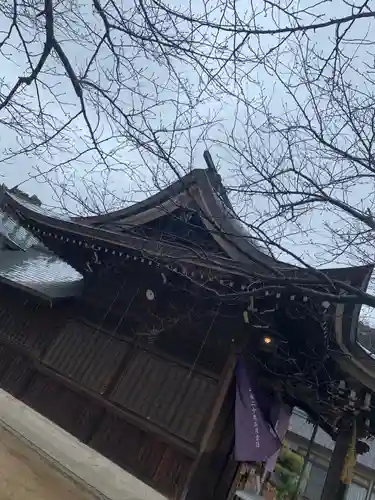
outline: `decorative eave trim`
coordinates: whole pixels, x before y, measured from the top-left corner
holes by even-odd
[[[357,345],[355,349],[353,345],[345,343],[345,331],[344,326],[345,308],[345,304],[336,304],[335,315],[334,329],[336,340],[340,350],[339,354],[335,355],[335,358],[342,370],[350,375],[360,382],[362,385],[375,392],[375,362],[363,349],[360,357],[356,356],[361,348]]]

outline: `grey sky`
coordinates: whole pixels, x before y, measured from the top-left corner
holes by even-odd
[[[275,115],[293,111],[293,104],[272,72],[268,71],[255,60],[251,61],[252,52],[259,49],[256,37],[242,49],[249,63],[236,74],[230,62],[223,71],[228,90],[236,95],[224,95],[224,89],[213,86],[211,95],[200,94],[201,101],[189,103],[184,87],[189,86],[194,89],[191,94],[197,95],[197,89],[205,87],[200,79],[202,70],[176,60],[172,75],[149,55],[146,59],[135,53],[135,45],[129,48],[129,38],[123,37],[127,45],[123,52],[122,78],[124,87],[118,97],[120,108],[128,110],[141,110],[142,102],[159,104],[147,113],[146,122],[136,117],[131,122],[141,128],[171,128],[175,123],[180,129],[193,125],[189,131],[181,131],[173,136],[175,165],[179,164],[179,172],[196,167],[204,167],[202,155],[204,148],[209,146],[225,182],[233,187],[239,183],[238,170],[242,160],[218,143],[225,142],[227,133],[232,131],[235,116],[237,120],[235,132],[236,138],[247,137],[246,122],[246,109],[240,104],[236,115],[236,98],[240,87],[248,99],[252,97],[254,107],[264,97],[269,99],[272,111]],[[140,199],[150,193],[157,183],[161,187],[177,176],[169,167],[160,163],[160,169],[153,154],[129,141],[116,138],[108,141],[106,148],[116,150],[116,161],[111,161],[111,172],[103,164],[91,172],[99,157],[91,153],[85,155],[84,162],[74,161],[64,167],[50,172],[48,178],[56,188],[64,182],[70,190],[83,193],[87,184],[100,186],[104,179],[115,196],[109,194],[105,201],[116,206]],[[6,184],[10,186],[26,182],[22,187],[30,193],[35,193],[47,204],[56,204],[51,186],[42,181],[42,176],[35,180],[36,166],[45,172],[52,165],[68,159],[74,150],[81,151],[91,140],[85,123],[81,116],[75,123],[74,128],[61,144],[65,151],[53,150],[51,158],[46,151],[40,157],[33,154],[17,156],[8,162],[0,164],[0,171]],[[92,14],[91,3],[80,5],[81,20],[69,11],[69,5],[79,5],[73,0],[58,3],[62,24],[57,33],[77,75],[92,54],[96,39],[89,29],[99,34],[104,31],[99,16]],[[67,115],[72,116],[79,108],[79,102],[61,64],[55,57],[49,61],[42,79],[46,85],[41,88],[41,98],[50,114],[61,121]],[[331,216],[322,209],[306,216],[306,223],[315,226],[315,240],[303,234],[294,234],[286,243],[312,263],[316,262],[317,255],[322,252],[329,236],[325,233],[324,224]],[[3,81],[2,94],[6,93],[4,84],[11,86],[26,71],[27,62],[15,33],[2,53],[1,62]],[[87,111],[91,121],[97,125],[98,137],[109,137],[124,134],[123,117],[117,121],[103,108],[98,120],[88,98]],[[9,114],[0,110],[0,159],[5,157],[11,149],[16,149],[22,134],[8,129]],[[324,19],[350,14],[351,8],[346,2],[317,2],[314,12]],[[268,207],[260,196],[243,206],[240,199],[234,199],[240,214],[251,219],[267,211]],[[110,84],[105,74],[113,65],[108,49],[104,49],[99,58],[100,66],[93,71],[91,78],[105,86]],[[331,49],[334,27],[308,35],[316,49],[328,54]],[[272,52],[270,59],[278,57],[279,76],[287,77],[292,68],[292,58],[285,44],[281,50]],[[238,15],[248,19],[253,15],[251,9],[263,9],[265,2],[236,1]],[[28,23],[28,40],[31,33],[41,29],[43,20],[35,17],[43,2],[34,2],[35,9]],[[364,20],[351,30],[353,39],[370,38],[371,34],[367,31],[370,21]],[[364,46],[356,55],[359,67],[371,61],[373,56],[369,46]],[[44,40],[41,35],[28,45],[37,60]],[[134,67],[143,73],[135,85],[130,64],[126,60],[136,55]],[[263,51],[278,44],[278,37],[262,37]],[[270,16],[257,18],[258,25],[266,28],[274,25],[275,19]],[[30,86],[26,100],[36,107],[37,97],[34,87]],[[354,189],[350,194],[352,201],[359,203],[364,194],[362,185],[359,192]],[[222,10],[221,2],[211,1],[208,6],[220,6],[210,17],[219,20]],[[159,132],[158,137],[166,149],[172,134]],[[89,49],[81,41],[80,32],[86,36],[93,36],[93,42]],[[265,120],[260,109],[251,126],[256,127]],[[9,20],[3,16],[0,20],[0,29],[4,32],[9,28]],[[134,5],[132,0],[124,0],[118,4],[125,11]],[[204,2],[195,1],[192,7],[195,13],[202,12]],[[275,20],[282,26],[287,20],[279,9]],[[353,52],[358,42],[345,45],[347,53]],[[313,3],[305,0],[295,3],[296,9]],[[358,75],[353,75],[353,86],[363,83]],[[207,128],[199,125],[208,120],[215,120],[213,125]],[[311,17],[305,15],[300,18],[300,23],[313,21]],[[175,0],[167,3],[178,8],[184,4]],[[296,41],[293,35],[287,43],[291,46]],[[178,109],[175,102],[178,90],[180,103]],[[59,95],[58,103],[51,92]],[[137,91],[143,93],[144,98],[138,97]],[[83,18],[89,27],[81,25]],[[120,42],[120,34],[114,42]],[[241,82],[235,80],[241,74]],[[74,209],[74,202],[68,206]]]

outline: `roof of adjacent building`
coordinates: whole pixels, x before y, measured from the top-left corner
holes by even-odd
[[[31,233],[21,226],[13,219],[4,213],[0,211],[0,235],[2,244],[0,250],[0,282],[16,287],[50,300],[74,296],[80,293],[83,285],[83,278],[78,272],[62,260],[58,258],[39,242]]]
[[[18,250],[0,250],[0,281],[15,287],[20,288],[48,299],[59,299],[78,295],[82,291],[83,281],[82,276],[70,266],[63,261],[52,254],[41,251],[30,247],[27,251]]]

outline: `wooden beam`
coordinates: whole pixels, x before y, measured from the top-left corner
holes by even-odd
[[[220,382],[217,396],[203,436],[200,445],[199,454],[193,464],[190,471],[189,476],[180,500],[197,500],[200,498],[208,498],[206,489],[210,489],[210,479],[218,479],[206,477],[207,469],[212,458],[212,452],[217,445],[217,441],[221,436],[221,431],[225,430],[220,427],[220,413],[221,413],[233,380],[236,363],[236,354],[234,351],[230,356],[227,362]],[[223,416],[222,428],[226,425],[227,415]],[[228,409],[231,414],[232,407]]]
[[[199,454],[199,449],[191,444],[171,434],[149,421],[140,417],[125,409],[119,407],[101,396],[97,393],[88,389],[71,379],[63,375],[58,373],[47,365],[40,361],[34,353],[26,348],[8,340],[1,338],[0,345],[6,345],[15,352],[25,357],[31,361],[35,370],[40,373],[46,375],[52,380],[73,391],[86,397],[95,402],[100,406],[113,414],[122,418],[127,422],[145,431],[158,435],[161,439],[182,451],[189,457],[194,458]]]
[[[194,446],[171,434],[149,421],[140,417],[125,409],[119,407],[92,391],[84,387],[71,379],[69,379],[62,375],[57,373],[52,369],[40,362],[34,360],[34,365],[37,371],[48,376],[62,385],[70,389],[74,392],[81,394],[96,402],[111,413],[120,417],[132,425],[147,432],[158,435],[164,441],[171,444],[182,451],[188,456],[193,458],[197,456],[198,451]]]
[[[232,353],[230,356],[225,368],[223,372],[223,376],[221,380],[218,385],[219,388],[217,397],[210,417],[205,431],[201,441],[200,448],[200,454],[207,449],[208,444],[224,402],[225,397],[226,397],[233,379],[236,362],[237,358],[235,353]]]

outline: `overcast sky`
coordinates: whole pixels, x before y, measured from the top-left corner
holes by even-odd
[[[179,127],[193,125],[190,131],[176,134],[178,144],[173,154],[175,159],[180,162],[180,173],[193,168],[204,168],[203,151],[208,146],[226,184],[236,186],[236,166],[240,159],[232,156],[221,146],[214,142],[225,140],[225,133],[232,130],[236,100],[217,91],[194,105],[194,111],[188,112],[190,104],[184,92],[184,85],[198,89],[201,85],[199,69],[176,61],[174,69],[180,80],[179,86],[167,70],[150,57],[144,59],[138,55],[134,65],[142,74],[140,81],[136,86],[132,80],[130,66],[122,66],[124,82],[129,87],[119,95],[119,106],[125,109],[140,109],[143,100],[136,91],[147,95],[147,103],[160,102],[147,116],[147,125],[155,130],[160,126],[168,128],[177,123]],[[162,186],[176,177],[173,171],[164,166],[159,170],[155,170],[156,160],[152,155],[137,148],[128,142],[110,138],[121,133],[122,129],[102,113],[99,120],[88,103],[88,115],[113,150],[118,144],[117,157],[125,164],[117,166],[114,162],[110,174],[103,165],[94,172],[89,173],[99,157],[89,152],[82,161],[71,162],[62,169],[52,170],[47,177],[55,186],[65,181],[70,189],[84,192],[84,185],[79,179],[85,178],[88,183],[108,182],[109,188],[117,197],[108,196],[107,202],[117,206],[141,199],[150,194],[157,184]],[[65,151],[54,150],[51,158],[45,152],[41,157],[33,154],[18,156],[0,165],[3,181],[9,186],[22,184],[22,189],[37,195],[48,205],[57,205],[51,186],[41,177],[35,177],[36,167],[46,172],[51,165],[66,160],[75,149],[80,152],[90,140],[86,124],[82,118],[76,121],[68,139],[62,145]],[[70,2],[59,2],[60,13],[67,21],[57,33],[75,71],[79,73],[91,55],[95,40],[89,49],[80,42],[79,29],[86,35],[91,32],[80,23],[83,18],[90,29],[99,34],[104,31],[98,15],[93,16],[90,4],[81,4],[80,11],[82,19],[78,21],[63,9],[69,9]],[[41,100],[50,114],[60,120],[73,115],[79,108],[79,102],[61,65],[54,57],[48,64],[42,78],[45,86],[40,86]],[[248,78],[243,80],[243,92],[252,97],[254,104],[265,96],[269,98],[273,112],[278,115],[293,106],[275,77],[254,63],[248,67]],[[27,62],[16,32],[13,32],[0,57],[3,78],[1,92],[6,95],[6,86],[12,87],[19,77],[27,71]],[[322,234],[314,241],[297,234],[291,243],[310,263],[314,263],[318,253],[324,253],[324,210],[307,216]],[[24,138],[21,132],[8,129],[12,116],[4,109],[0,114],[0,157],[5,158],[11,150],[16,150]],[[40,35],[31,41],[31,34],[40,28],[43,18],[36,18],[37,8],[26,26],[22,26],[35,61],[39,56],[44,41]],[[326,19],[350,13],[350,8],[346,2],[322,2],[316,7]],[[330,52],[334,28],[311,34],[312,43],[321,50]],[[108,51],[104,50],[99,57],[101,66],[92,73],[93,80],[109,83],[104,73],[112,67],[113,62]],[[365,21],[352,31],[352,39],[365,38],[369,22]],[[25,102],[32,106],[37,106],[37,95],[34,87],[30,87]],[[284,50],[280,55],[285,75],[290,69],[291,57]],[[365,64],[374,56],[365,46],[356,56]],[[251,9],[248,1],[240,0],[236,2],[239,14]],[[9,27],[9,16],[0,17],[0,30],[5,34]],[[244,133],[240,123],[247,115],[239,106],[237,134]],[[264,49],[275,45],[275,37],[263,38]],[[133,7],[132,0],[123,0],[120,4],[124,9]],[[273,19],[257,20],[265,27],[273,25]],[[228,90],[232,90],[229,76],[233,70],[229,64],[227,70]],[[195,1],[193,7],[197,13],[202,8],[203,2]],[[124,48],[124,55],[134,56],[134,48]],[[262,210],[262,198],[254,202],[257,210]],[[254,8],[263,7],[265,3],[260,0],[252,4]],[[312,3],[305,1],[295,2],[297,8]],[[175,99],[179,90],[179,107],[171,101]],[[354,191],[351,195],[354,200],[363,196]],[[212,126],[205,128],[202,124],[213,119]],[[262,121],[261,113],[254,118],[256,124]],[[240,214],[246,208],[237,203]],[[170,5],[179,6],[181,2],[174,0]],[[161,139],[166,141],[168,134],[160,134]],[[345,47],[347,51],[354,50],[354,45]],[[284,23],[279,11],[279,23]],[[353,84],[362,84],[354,79],[353,75]],[[159,93],[156,98],[156,87]]]
[[[47,85],[41,88],[42,100],[48,104],[48,112],[60,118],[65,113],[73,114],[80,106],[74,94],[71,83],[65,75],[61,65],[56,64],[56,59],[47,66],[49,74],[41,78]],[[228,131],[233,124],[233,99],[228,98],[224,103],[221,95],[217,102],[213,96],[197,107],[198,113],[202,116],[202,120],[216,116],[221,122],[220,127],[212,127],[209,133],[201,138],[194,166],[198,167],[202,166],[201,154],[208,140],[213,141],[223,127]],[[13,86],[19,76],[27,74],[27,61],[20,46],[19,38],[15,32],[3,49],[1,61],[2,75],[2,93],[6,94],[4,85]],[[255,101],[260,90],[259,86],[251,83],[251,79],[261,82],[263,92],[272,96],[272,103],[275,113],[280,113],[288,99],[278,85],[272,75],[268,75],[260,68],[249,67],[249,79],[244,83],[246,95],[252,95]],[[5,181],[9,186],[26,181],[37,164],[42,168],[41,160],[31,154],[28,158],[20,157],[0,167]],[[142,88],[151,94],[156,90],[146,79],[158,81],[158,84],[167,83],[168,71],[149,59],[137,60],[137,66],[144,69]],[[78,72],[92,52],[77,44],[78,39],[68,40],[64,32],[60,38],[73,66]],[[10,131],[6,124],[0,124],[0,150],[2,157],[6,156],[5,150],[17,147],[21,134]],[[341,2],[323,2],[320,9],[326,19],[351,12],[350,8]],[[90,4],[81,2],[80,12],[91,27],[101,34],[102,28],[98,15],[93,16]],[[160,106],[155,113],[155,124],[160,117],[165,124],[171,124],[176,114],[175,106]],[[197,86],[197,74],[190,68],[181,64],[176,64],[176,72],[192,85]],[[27,189],[35,192],[48,202],[51,195],[47,187],[32,180],[27,184]],[[333,35],[333,29],[318,33],[313,39],[314,43],[319,43],[323,47],[327,44],[327,40]],[[127,192],[129,186],[129,180],[124,168],[120,176],[114,175],[115,183]],[[34,43],[28,44],[36,62],[44,40],[39,36]],[[143,161],[138,154],[129,147],[127,159],[137,165]],[[246,0],[236,1],[237,10],[245,16],[250,7]],[[73,139],[78,142],[80,134],[87,136],[87,131],[82,119],[76,125],[77,136]],[[64,101],[67,105],[61,106],[54,102],[47,89],[48,85],[60,96],[59,101]],[[9,17],[3,15],[0,19],[0,30],[5,34],[9,27]],[[87,168],[76,162],[75,170],[79,175],[88,171],[91,156],[87,155]],[[230,175],[230,170],[223,160],[218,164],[225,179]],[[32,20],[23,32],[29,40],[35,31]],[[105,63],[108,53],[104,51],[101,57],[102,68],[111,67],[112,61]],[[265,27],[274,25],[272,19],[257,19]],[[274,38],[263,37],[264,48],[274,43]],[[123,0],[120,4],[124,9],[132,7],[132,0]],[[218,147],[213,149],[213,156],[224,157],[223,151]],[[203,2],[196,1],[193,8],[197,13],[203,8]],[[30,101],[36,100],[35,88],[29,88]],[[299,8],[312,3],[306,1],[294,2]],[[264,1],[253,2],[253,8],[263,7]],[[3,112],[0,118],[9,121],[9,115]],[[180,4],[179,0],[168,1],[171,6]],[[287,71],[288,56],[283,54],[284,63]],[[69,0],[58,4],[69,8]],[[104,129],[108,125],[104,118],[101,125]],[[181,161],[186,160],[187,156],[181,152]],[[34,2],[34,5],[42,7],[43,2]],[[160,99],[168,98],[168,91]],[[11,8],[11,2],[3,2],[7,5]],[[36,18],[37,8],[32,12]],[[177,90],[173,83],[170,88]],[[360,24],[363,31],[365,23]],[[284,23],[281,16],[279,22]],[[124,94],[120,97],[124,102]],[[62,6],[60,10],[65,15]],[[198,133],[192,135],[198,137]]]

